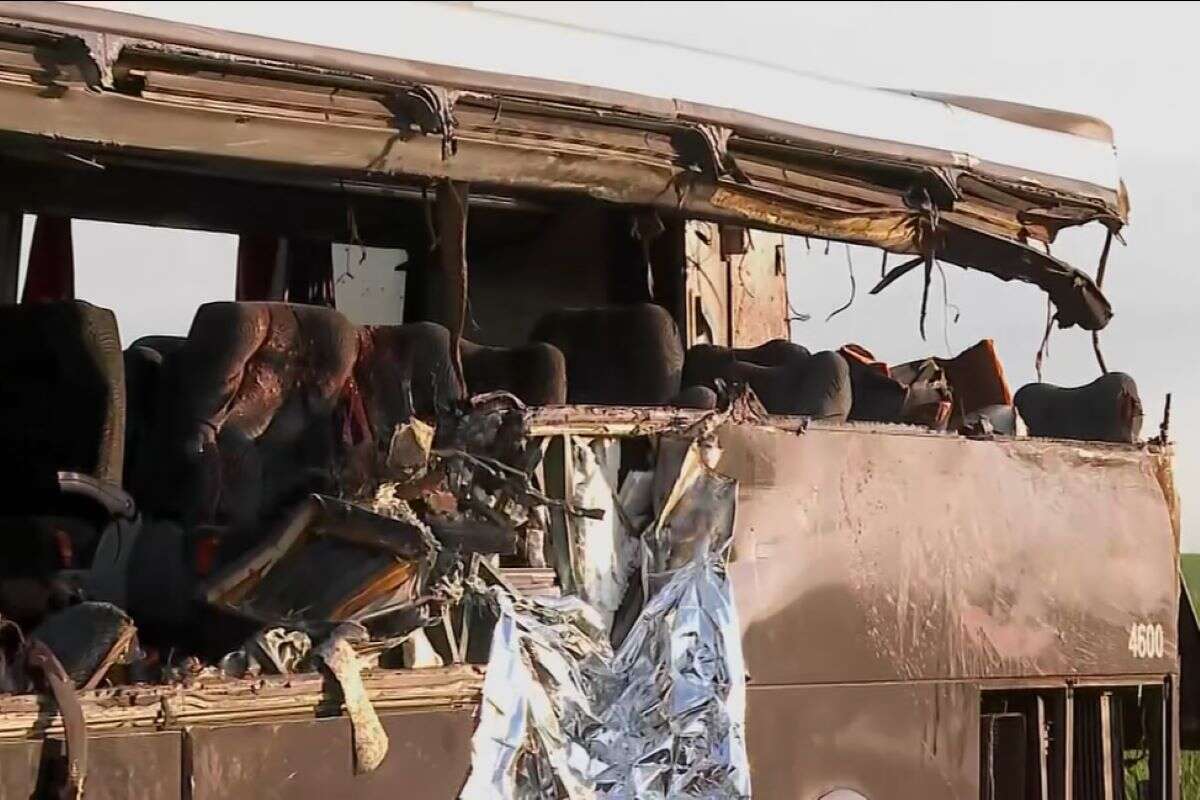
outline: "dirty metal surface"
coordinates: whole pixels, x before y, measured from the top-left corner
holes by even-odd
[[[750,688],[747,699],[747,728],[755,800],[815,800],[836,789],[851,789],[872,800],[887,798],[906,800],[957,800],[978,797],[978,688],[969,683],[932,683]]]
[[[355,776],[350,721],[345,718],[214,727],[192,727],[187,732],[191,761],[191,800],[213,800],[236,797],[289,800],[348,798],[359,800],[393,800],[398,797],[425,798],[454,798],[467,774],[474,709],[469,710],[388,714],[380,716],[390,742],[387,758],[373,773]]]
[[[189,685],[152,685],[103,688],[79,693],[80,704],[90,733],[94,736],[122,730],[152,730],[165,725],[176,728],[200,724],[226,724],[248,720],[303,718],[337,713],[343,702],[338,686],[317,672],[282,676],[265,676],[255,679],[219,679],[195,681]],[[465,665],[415,670],[367,670],[362,679],[375,710],[385,713],[423,709],[471,706],[474,702],[483,679],[479,669]],[[62,722],[55,707],[35,694],[0,696],[0,740],[18,741],[45,733],[56,735],[62,734]]]
[[[1176,548],[1169,509],[1156,473],[1158,456],[1133,448],[1104,448],[1044,441],[974,441],[958,437],[889,435],[820,429],[798,436],[754,425],[722,428],[722,472],[741,481],[742,493],[732,569],[752,685],[1026,676],[1163,674],[1178,671]],[[1155,631],[1162,650],[1133,646],[1146,625]]]
[[[774,339],[788,339],[787,285],[783,235],[764,231],[747,231],[747,252],[729,256],[730,284],[732,293],[733,347],[754,347]]]
[[[183,796],[181,783],[182,769],[181,735],[178,731],[97,736],[90,739],[88,772],[85,787],[85,797],[89,800],[124,800],[135,797],[147,800],[178,800]],[[0,798],[21,798],[39,797],[61,777],[62,740],[56,736],[45,740],[0,742]]]
[[[708,343],[723,346],[732,346],[729,324],[731,317],[729,275],[728,263],[720,255],[719,226],[715,223],[692,220],[685,224],[686,292],[686,344]]]

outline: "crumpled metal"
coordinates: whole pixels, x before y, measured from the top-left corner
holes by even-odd
[[[745,675],[738,620],[726,568],[736,502],[736,483],[710,470],[700,447],[693,441],[681,458],[664,465],[669,471],[659,516],[642,536],[642,569],[649,600],[614,654],[601,613],[577,597],[549,598],[515,597],[499,586],[489,590],[499,613],[484,684],[479,723],[473,739],[472,770],[460,796],[463,800],[557,798],[579,800],[695,798],[729,800],[751,797],[750,775],[745,738]]]
[[[219,667],[224,674],[239,678],[248,675],[273,674],[284,675],[296,672],[308,657],[312,648],[312,642],[308,634],[301,631],[275,627],[258,631],[240,648],[227,654],[220,660]]]

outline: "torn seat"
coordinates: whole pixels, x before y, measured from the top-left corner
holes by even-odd
[[[966,418],[986,408],[1012,406],[1013,397],[993,340],[984,339],[950,359],[933,359],[944,372],[953,397],[953,410],[950,422],[952,429],[961,426]]]
[[[386,441],[395,426],[415,416],[428,420],[435,418],[439,409],[449,408],[463,399],[463,392],[455,375],[451,355],[449,330],[440,324],[426,321],[395,325],[361,326],[358,330],[358,353],[353,375],[370,426],[377,440]]]
[[[848,363],[852,392],[852,404],[848,419],[855,421],[889,423],[898,423],[902,421],[909,388],[891,375],[891,371],[887,364],[877,360],[869,350],[857,344],[846,344],[838,352]]]
[[[149,518],[135,554],[129,582],[129,610],[150,639],[157,633],[196,633],[194,591],[200,578],[255,544],[290,507],[313,492],[336,492],[339,480],[339,459],[344,401],[358,351],[358,329],[338,311],[324,307],[273,302],[213,302],[199,307],[185,340],[163,354],[148,440],[131,483]]]
[[[331,491],[336,485],[337,410],[357,354],[356,328],[341,314],[329,308],[273,302],[214,302],[199,307],[185,341],[163,359],[157,423],[145,462],[133,484],[145,506],[158,517],[174,520],[187,529],[210,525],[250,533],[285,506],[313,491]]]
[[[1044,383],[1027,384],[1017,392],[1014,401],[1032,436],[1079,440],[1133,443],[1139,436],[1143,418],[1143,411],[1136,384],[1129,375],[1112,371],[1083,386],[1066,388]]]
[[[543,316],[535,326],[530,339],[551,344],[562,352],[565,358],[567,383],[566,401],[575,404],[619,405],[666,405],[678,394],[683,363],[683,350],[678,330],[666,309],[653,304],[630,305],[558,310]]]
[[[713,345],[696,345],[688,350],[683,371],[684,386],[706,386],[714,389],[717,381],[749,384],[769,413],[804,416],[840,422],[846,420],[852,405],[852,391],[848,364],[839,354],[829,351],[810,354],[804,347],[782,340],[776,340],[752,349],[734,349]]]

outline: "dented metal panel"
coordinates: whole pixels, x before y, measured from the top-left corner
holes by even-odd
[[[1014,676],[1166,674],[1177,670],[1175,623],[1177,616],[1176,547],[1169,508],[1157,475],[1160,456],[1146,450],[1036,440],[978,441],[952,436],[891,434],[813,429],[801,437],[757,425],[723,428],[721,471],[740,480],[743,493],[732,570],[752,684],[767,685],[856,681],[1001,678]],[[1162,626],[1162,654],[1131,648],[1131,634],[1144,625]]]

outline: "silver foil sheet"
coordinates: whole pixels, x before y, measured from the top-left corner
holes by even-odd
[[[693,442],[680,459],[672,459],[657,517],[642,535],[642,585],[648,600],[614,653],[603,614],[577,597],[554,599],[516,597],[499,586],[490,590],[499,615],[491,646],[479,722],[473,741],[472,772],[460,796],[466,800],[501,798],[636,798],[640,800],[749,798],[750,780],[744,729],[745,679],[738,621],[725,568],[732,536],[737,484],[706,467],[701,449]]]

